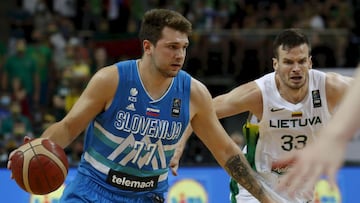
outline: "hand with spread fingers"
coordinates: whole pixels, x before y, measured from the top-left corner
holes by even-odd
[[[337,172],[342,165],[344,158],[346,146],[345,142],[340,140],[326,137],[327,136],[323,136],[315,142],[311,144],[304,149],[293,153],[275,164],[284,164],[291,163],[291,168],[285,175],[280,178],[279,184],[277,189],[280,191],[286,191],[291,197],[295,196],[296,192],[301,191],[306,192],[313,191],[316,183],[322,176],[325,176],[333,187],[336,187]]]

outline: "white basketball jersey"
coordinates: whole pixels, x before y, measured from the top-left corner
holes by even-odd
[[[264,178],[270,186],[275,186],[281,173],[286,172],[287,168],[282,166],[272,167],[272,163],[291,151],[300,149],[304,147],[315,139],[315,133],[331,118],[327,103],[325,85],[325,73],[315,70],[309,70],[309,88],[307,96],[300,102],[296,104],[290,103],[281,97],[275,82],[275,73],[270,73],[256,80],[257,85],[261,88],[263,103],[263,113],[261,121],[258,123],[259,127],[259,139],[256,146],[255,161],[256,169]]]

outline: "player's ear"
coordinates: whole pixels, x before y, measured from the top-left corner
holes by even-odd
[[[312,60],[312,56],[310,54],[309,59],[309,69],[312,69],[313,64]]]
[[[152,44],[149,40],[143,40],[143,46],[144,52],[145,54],[149,54],[151,50]]]
[[[278,67],[278,59],[274,57],[272,59],[273,64],[273,68],[275,72],[277,71]]]

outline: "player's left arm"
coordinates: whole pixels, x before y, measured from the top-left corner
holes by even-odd
[[[258,179],[257,175],[250,166],[241,150],[231,139],[219,121],[212,104],[212,99],[210,94],[206,87],[198,81],[197,82],[194,78],[191,85],[191,107],[190,105],[191,113],[191,125],[194,131],[194,132],[207,147],[220,165],[240,184],[245,188],[255,197],[262,202],[270,202],[270,195]]]
[[[327,74],[326,72],[326,91],[327,99],[329,110],[333,114],[336,109],[336,108],[340,102],[350,86],[353,82],[353,78],[352,77],[344,76],[340,74],[332,72],[328,72]]]

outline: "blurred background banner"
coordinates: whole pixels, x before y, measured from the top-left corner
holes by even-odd
[[[184,167],[179,169],[179,176],[175,177],[169,174],[169,181],[170,187],[168,192],[166,195],[166,203],[225,203],[229,202],[229,177],[223,169],[219,167]],[[68,182],[74,177],[76,170],[71,168],[64,185],[56,191],[45,196],[31,195],[25,192],[16,185],[16,182],[10,179],[10,171],[6,169],[0,169],[0,192],[1,202],[28,203],[58,203],[63,190]],[[360,196],[358,190],[360,187],[360,167],[345,167],[339,171],[338,178],[338,183],[342,198],[342,203],[352,203],[359,202]],[[322,193],[319,199],[326,200],[321,203],[329,203],[331,199],[326,193]]]

